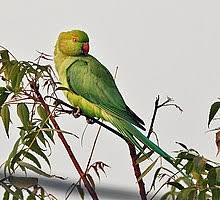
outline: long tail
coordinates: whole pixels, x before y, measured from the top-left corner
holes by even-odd
[[[174,165],[173,160],[174,159],[157,145],[150,140],[145,136],[136,128],[131,124],[128,122],[118,118],[111,116],[107,116],[109,122],[118,129],[118,131],[126,137],[132,143],[133,143],[140,152],[143,153],[143,150],[139,143],[136,141],[138,140],[143,144],[147,145],[149,148],[158,154],[170,163],[176,168],[176,165]]]

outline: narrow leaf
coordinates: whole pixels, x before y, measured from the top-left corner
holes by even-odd
[[[169,182],[168,185],[174,186],[176,188],[180,190],[183,190],[184,188],[180,183],[176,182]]]
[[[50,168],[51,168],[50,162],[49,161],[47,157],[43,152],[43,151],[38,144],[35,138],[35,134],[30,135],[29,133],[30,137],[31,135],[30,139],[25,142],[25,145],[28,147],[34,152],[41,156],[47,163]]]
[[[151,158],[150,157],[154,152],[155,151],[151,151],[147,153],[146,153],[138,158],[136,161],[136,164],[139,164],[147,159]]]
[[[10,70],[9,80],[11,80],[11,84],[13,91],[17,90],[15,88],[17,80],[17,75],[19,74],[20,68],[19,63],[15,63],[17,64],[13,65],[13,67],[11,71]]]
[[[178,142],[175,142],[178,144],[186,150],[188,151],[188,149],[186,145],[182,143]]]
[[[82,189],[81,185],[76,185],[76,187],[79,193],[82,200],[84,200],[84,196],[85,196],[83,188]]]
[[[43,122],[43,123],[48,121],[48,117],[47,113],[44,108],[40,105],[37,107],[37,111]]]
[[[32,154],[26,151],[23,151],[23,155],[28,159],[32,161],[34,163],[35,163],[38,168],[41,168],[41,165],[37,158]]]
[[[220,107],[220,102],[216,102],[214,103],[213,103],[210,109],[208,123],[208,128],[210,124],[210,122],[211,122],[218,111]]]
[[[47,157],[43,152],[39,146],[36,141],[35,141],[31,147],[30,148],[31,150],[41,156],[47,163],[50,168],[51,168],[50,162],[49,161]]]
[[[4,193],[3,200],[9,200],[9,192],[6,190]]]
[[[151,172],[151,170],[154,166],[156,163],[158,159],[158,158],[148,166],[146,170],[144,170],[144,171],[138,179],[137,181],[140,181],[143,177],[147,175],[150,170]]]
[[[15,143],[13,149],[10,154],[6,162],[5,161],[4,169],[4,173],[6,177],[6,169],[8,166],[8,170],[11,162],[11,161],[17,153],[18,148],[20,143],[20,137]]]
[[[26,72],[26,68],[22,68],[19,72],[16,79],[15,90],[15,91],[19,91],[21,83],[22,83],[22,80]]]
[[[59,130],[61,132],[65,134],[68,134],[73,136],[77,138],[79,138],[76,134],[63,130]],[[57,129],[47,128],[41,128],[42,131],[58,131]]]
[[[10,93],[6,88],[2,87],[0,87],[0,106],[2,106],[7,99],[7,97],[8,97]]]
[[[47,173],[32,165],[28,163],[21,161],[19,162],[18,163],[18,164],[34,172],[38,174],[49,178],[53,177],[54,176]]]
[[[91,175],[89,174],[86,175],[93,188],[95,189],[95,183]]]
[[[18,188],[15,192],[15,197],[14,195],[12,200],[18,200],[18,196],[20,199],[25,199],[23,198],[23,194],[21,190],[19,189]]]
[[[207,199],[206,196],[206,190],[202,190],[204,191],[200,191],[198,196],[198,200],[206,200]]]
[[[25,129],[28,130],[29,128],[29,123],[30,125],[29,120],[29,111],[27,105],[23,103],[19,103],[17,106],[17,113]]]
[[[3,122],[6,133],[9,138],[9,129],[10,117],[10,113],[8,105],[4,105],[1,110],[1,115]]]
[[[3,183],[0,183],[1,186],[8,192],[9,192],[9,194],[13,195],[11,196],[16,196],[17,198],[17,200],[19,199],[20,200],[21,199],[14,191],[9,188],[12,187],[7,185],[2,182]]]

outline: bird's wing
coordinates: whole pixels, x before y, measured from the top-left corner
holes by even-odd
[[[85,59],[81,58],[69,66],[66,72],[67,77],[67,81],[71,90],[89,101],[95,104],[101,108],[106,110],[114,115],[127,121],[143,129],[144,122],[132,111],[128,107],[125,103],[122,96],[119,91],[112,76],[108,70],[97,60],[93,56],[89,56]]]

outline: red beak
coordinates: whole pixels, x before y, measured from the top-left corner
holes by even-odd
[[[89,51],[89,44],[90,43],[87,42],[83,43],[82,50],[85,55],[87,55]]]

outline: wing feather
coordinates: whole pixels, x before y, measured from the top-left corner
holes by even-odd
[[[111,74],[98,60],[91,56],[87,56],[76,61],[68,67],[67,72],[67,81],[71,90],[77,94],[88,100],[103,109],[106,110],[114,115],[127,121],[139,127],[144,130],[146,129],[143,127],[144,123],[134,112],[130,110],[124,101],[122,96],[119,91]]]

